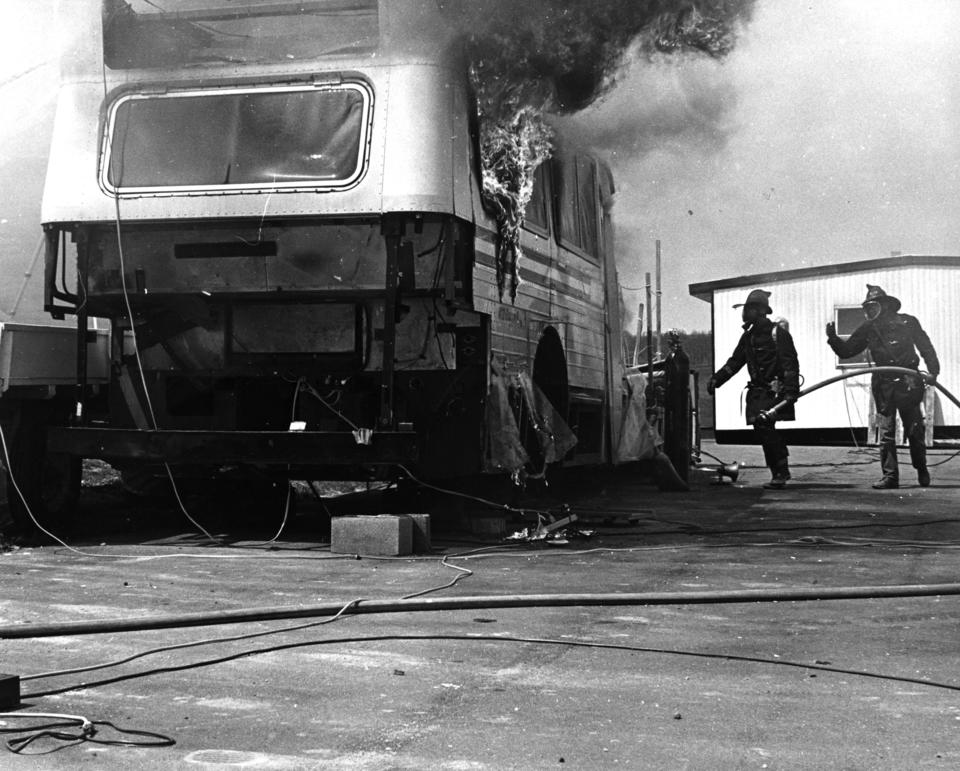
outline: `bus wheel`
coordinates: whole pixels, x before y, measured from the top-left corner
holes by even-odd
[[[46,402],[23,402],[13,423],[12,436],[6,436],[11,468],[6,473],[7,497],[12,519],[19,529],[28,531],[36,528],[37,524],[45,528],[58,528],[70,523],[75,512],[81,488],[82,460],[78,457],[57,453],[48,453],[46,449],[46,429],[51,423],[52,404]]]

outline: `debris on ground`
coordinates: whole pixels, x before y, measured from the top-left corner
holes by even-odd
[[[534,527],[526,527],[507,536],[504,540],[533,542],[542,541],[549,545],[566,545],[570,538],[590,538],[595,532],[578,528],[568,527],[579,520],[578,515],[570,512],[568,506],[563,506],[562,510],[566,515],[558,519],[549,514],[538,514],[538,524]]]

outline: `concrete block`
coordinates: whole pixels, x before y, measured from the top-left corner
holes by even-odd
[[[336,516],[331,519],[331,552],[337,553],[379,556],[404,556],[412,553],[413,535],[413,520],[406,516],[384,515],[362,515],[358,516]]]
[[[432,551],[431,540],[431,534],[430,515],[426,513],[410,513],[406,515],[412,520],[412,530],[413,538],[412,547],[414,553],[428,553]]]

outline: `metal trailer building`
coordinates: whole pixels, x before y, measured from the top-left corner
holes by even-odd
[[[689,285],[690,295],[711,303],[714,371],[731,355],[742,332],[740,313],[731,306],[744,301],[750,289],[761,288],[770,292],[771,319],[786,318],[797,349],[803,388],[834,376],[869,365],[867,352],[851,360],[839,360],[826,343],[825,324],[833,320],[841,337],[849,335],[864,319],[861,306],[869,283],[878,285],[902,302],[901,312],[916,316],[933,343],[941,363],[940,381],[950,392],[960,392],[960,256],[903,255],[886,258],[742,276]],[[802,398],[796,406],[796,421],[780,423],[788,442],[795,445],[849,445],[875,442],[873,409],[869,374],[832,384]],[[747,380],[746,367],[715,393],[716,438],[719,443],[754,444],[753,429],[746,425],[743,413],[743,393]],[[928,388],[925,404],[928,443],[960,438],[960,410],[933,388]]]

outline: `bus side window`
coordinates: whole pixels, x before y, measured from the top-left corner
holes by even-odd
[[[580,229],[580,246],[589,256],[598,256],[598,220],[595,165],[592,159],[585,157],[577,156],[577,180],[578,206]]]
[[[569,158],[558,155],[553,159],[551,173],[556,215],[557,233],[560,243],[569,246],[580,247],[579,221],[576,209],[576,183],[575,166],[571,163]]]
[[[528,225],[533,225],[532,229],[547,232],[548,228],[547,200],[545,187],[546,177],[546,164],[542,164],[535,170],[532,194],[525,211],[524,222]]]
[[[568,155],[556,157],[551,170],[559,239],[562,245],[573,248],[595,258],[598,252],[598,233],[595,166],[591,158]]]

